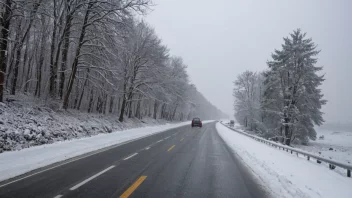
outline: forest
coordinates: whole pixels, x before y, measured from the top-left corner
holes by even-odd
[[[151,117],[155,119],[178,120],[186,120],[196,116],[206,119],[219,119],[227,116],[210,103],[197,89],[191,82],[186,70],[187,66],[181,57],[171,55],[168,48],[158,36],[153,28],[140,17],[149,13],[154,5],[150,0],[53,0],[49,1],[39,0],[1,0],[0,17],[0,102],[7,102],[7,96],[15,96],[19,94],[24,94],[45,100],[48,105],[55,109],[75,109],[89,113],[110,114],[115,114],[120,122],[127,118],[136,118]]]

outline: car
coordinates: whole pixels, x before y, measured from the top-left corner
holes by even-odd
[[[231,120],[230,123],[230,127],[234,127],[235,122],[233,121],[235,120]]]
[[[198,126],[198,127],[202,127],[202,120],[201,122],[200,118],[194,118],[193,117],[191,126],[193,127]]]

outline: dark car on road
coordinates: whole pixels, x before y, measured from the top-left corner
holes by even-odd
[[[202,127],[202,120],[201,122],[200,118],[194,118],[193,117],[191,126],[193,127],[198,126],[198,127]]]
[[[234,127],[235,122],[233,121],[235,120],[231,120],[230,123],[230,127]]]

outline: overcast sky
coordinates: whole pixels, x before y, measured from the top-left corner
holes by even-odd
[[[146,19],[154,28],[163,41],[171,49],[170,54],[182,57],[188,66],[188,70],[191,80],[210,102],[229,115],[233,115],[233,99],[232,95],[233,83],[237,75],[246,70],[261,71],[267,68],[266,62],[275,48],[279,49],[283,42],[282,38],[288,36],[295,28],[301,28],[318,46],[322,50],[318,57],[319,59],[318,66],[324,66],[326,80],[321,88],[329,103],[323,108],[325,121],[336,122],[352,122],[352,1],[348,0],[264,0],[251,1],[247,0],[238,1],[234,0],[153,0],[156,5]]]

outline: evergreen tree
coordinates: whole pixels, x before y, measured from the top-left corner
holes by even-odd
[[[265,74],[266,79],[264,83],[265,87],[264,99],[262,105],[264,112],[271,118],[266,120],[268,126],[277,130],[284,138],[284,144],[290,145],[291,141],[297,138],[304,142],[308,141],[308,139],[316,140],[316,132],[313,125],[321,125],[324,121],[322,116],[321,107],[326,103],[319,87],[324,80],[324,76],[320,76],[316,73],[323,68],[315,66],[317,62],[316,56],[320,53],[312,39],[306,39],[306,33],[302,33],[300,29],[296,29],[289,37],[284,38],[284,43],[281,50],[276,50],[272,55],[272,60],[268,62],[269,69]]]

